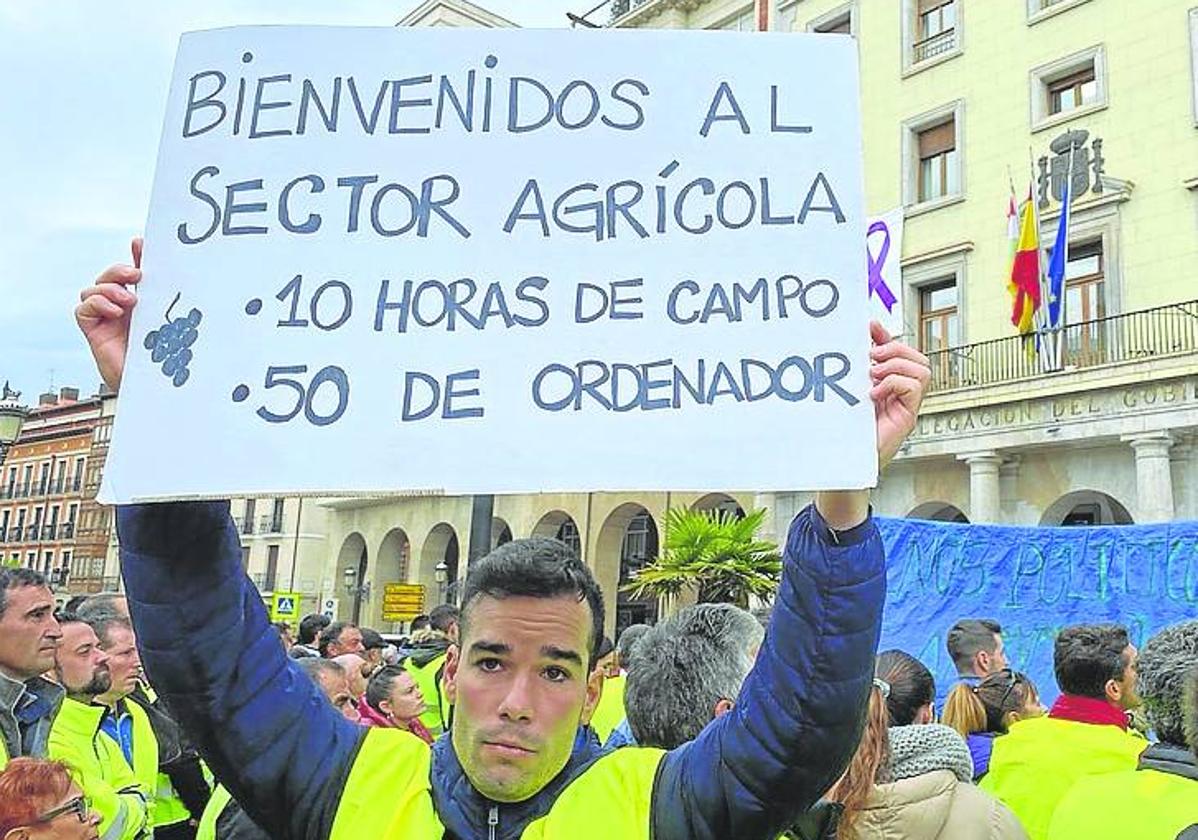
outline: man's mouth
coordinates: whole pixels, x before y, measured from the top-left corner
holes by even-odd
[[[515,758],[520,758],[530,756],[534,754],[535,750],[511,740],[496,739],[483,741],[483,746],[494,753],[508,757]]]

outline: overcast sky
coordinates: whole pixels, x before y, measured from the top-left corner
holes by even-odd
[[[188,3],[145,0],[0,0],[0,183],[0,288],[4,293],[0,313],[0,383],[7,378],[29,404],[49,386],[74,385],[89,395],[98,387],[98,377],[71,315],[78,291],[109,263],[128,259],[128,239],[143,228],[167,89],[178,36],[188,30],[245,24],[393,25],[421,2],[417,0],[206,0]],[[566,11],[586,12],[599,0],[485,0],[480,5],[522,26],[567,26]]]

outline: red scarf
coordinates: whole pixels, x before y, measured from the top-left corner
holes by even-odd
[[[1083,723],[1099,725],[1114,725],[1125,731],[1128,729],[1128,719],[1124,712],[1104,699],[1099,699],[1067,694],[1062,694],[1052,706],[1049,717]]]

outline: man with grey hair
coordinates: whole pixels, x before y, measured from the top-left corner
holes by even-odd
[[[1101,837],[1177,838],[1198,819],[1198,723],[1194,706],[1198,696],[1198,620],[1190,620],[1162,629],[1145,644],[1136,661],[1138,688],[1148,718],[1159,740],[1142,753],[1136,770],[1086,777],[1073,786],[1054,813],[1047,840]]]
[[[51,724],[64,698],[64,689],[40,676],[54,667],[56,650],[63,634],[54,615],[54,597],[44,577],[32,569],[0,567],[0,769],[11,759],[23,756],[45,757]]]
[[[686,608],[650,630],[638,641],[626,688],[626,709],[629,725],[638,745],[669,750],[694,739],[708,723],[733,708],[742,684],[752,667],[764,636],[764,629],[750,613],[731,604],[701,604]]]

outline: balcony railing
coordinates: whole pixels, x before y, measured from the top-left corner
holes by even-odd
[[[1065,372],[1115,363],[1140,361],[1174,355],[1198,352],[1198,299],[1064,326],[1058,331],[1041,334],[1038,345],[1016,336],[946,349],[929,354],[932,367],[931,391],[942,391],[1025,380],[1052,373]]]
[[[75,527],[73,522],[68,522],[61,525],[59,531],[59,539],[73,539]]]
[[[57,525],[49,524],[42,527],[41,540],[51,540],[55,539],[57,529]]]
[[[913,63],[918,63],[952,51],[956,46],[957,39],[955,29],[948,29],[915,43],[913,47]]]
[[[282,518],[277,518],[272,515],[265,515],[260,518],[258,534],[277,534],[282,532],[283,528]]]

